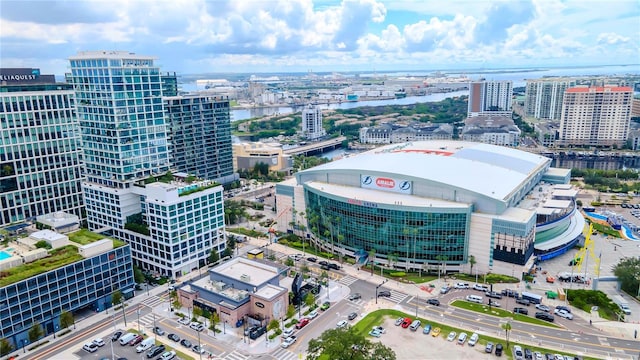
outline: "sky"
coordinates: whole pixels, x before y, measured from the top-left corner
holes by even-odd
[[[233,72],[242,73],[295,72],[487,69],[640,64],[640,0],[508,0],[500,1],[478,0],[241,0],[115,0],[105,1],[59,0],[0,0],[0,67],[39,67],[42,73],[61,75],[68,70],[68,58],[79,51],[100,50],[123,50],[157,57],[161,70],[187,74]]]

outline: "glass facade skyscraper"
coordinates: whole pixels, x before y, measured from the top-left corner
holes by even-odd
[[[0,86],[0,226],[32,219],[39,215],[60,211],[66,211],[82,217],[81,163],[81,141],[75,109],[73,88],[70,84],[56,83],[53,75],[40,75],[39,69],[0,69],[1,76],[3,80]]]
[[[215,97],[207,95],[192,94],[165,98],[167,122],[170,130],[170,151],[172,156],[171,163],[176,170],[194,175],[203,179],[214,180],[224,184],[237,180],[238,176],[234,174],[230,119],[230,107],[228,98]]]

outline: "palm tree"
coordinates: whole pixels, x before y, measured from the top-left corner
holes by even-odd
[[[394,264],[398,261],[398,254],[394,253],[392,253],[387,256],[389,264],[389,267],[393,269]]]
[[[509,321],[506,323],[501,325],[502,329],[506,330],[505,331],[505,333],[506,347],[509,348],[509,334],[512,328],[510,321]]]
[[[441,272],[442,273],[446,274],[446,270],[445,265],[446,267],[446,261],[448,261],[448,257],[447,255],[439,254],[441,255],[437,255],[436,258],[441,263],[441,267],[438,272],[439,278],[440,276]]]
[[[369,260],[371,263],[371,275],[373,275],[374,268],[375,262],[375,256],[376,252],[375,248],[373,248],[369,250]]]
[[[470,255],[468,260],[470,267],[470,273],[473,274],[473,268],[474,266],[477,262],[474,255]]]

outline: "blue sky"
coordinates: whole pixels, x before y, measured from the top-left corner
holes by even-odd
[[[354,71],[418,70],[575,66],[621,64],[640,64],[640,2],[636,0],[507,0],[503,1],[473,0],[346,0],[340,1],[318,0],[154,0],[68,1],[0,0],[0,67],[40,67],[43,73],[63,74],[68,67],[67,58],[81,50],[124,50],[157,57],[163,71],[175,71],[182,74],[213,72]]]

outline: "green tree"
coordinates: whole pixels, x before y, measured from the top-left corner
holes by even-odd
[[[146,279],[145,278],[143,271],[138,267],[134,265],[133,267],[134,275],[134,279],[136,283],[141,284],[139,283],[144,283]]]
[[[203,311],[200,307],[194,306],[192,310],[192,318],[196,319],[197,321],[198,317],[203,316]]]
[[[512,328],[510,321],[508,321],[508,322],[501,325],[502,329],[506,330],[505,331],[505,335],[506,347],[509,348],[509,338],[510,332]]]
[[[216,248],[212,248],[211,251],[209,258],[209,263],[212,264],[216,263],[220,258],[218,251]]]
[[[390,254],[389,253],[388,257],[389,267],[393,269],[394,264],[398,261],[398,254],[394,253]]]
[[[3,356],[4,356],[12,352],[14,348],[12,344],[6,339],[5,338],[1,338],[0,341],[0,357]]]
[[[280,323],[278,319],[272,319],[269,323],[267,327],[268,330],[270,331],[281,328],[280,327]]]
[[[112,293],[112,303],[115,305],[117,305],[121,303],[122,301],[122,294],[120,290],[117,290]]]
[[[619,263],[614,266],[614,273],[621,285],[622,290],[633,296],[637,296],[640,285],[640,257],[625,257],[619,261]]]
[[[286,312],[286,317],[289,318],[293,317],[293,314],[294,316],[296,310],[294,305],[293,304],[289,304],[289,305]]]
[[[63,310],[60,315],[60,324],[63,329],[65,329],[74,324],[74,318],[72,313]]]
[[[285,261],[285,265],[290,267],[294,266],[295,263],[293,259],[289,257],[287,257]]]
[[[373,343],[357,332],[352,328],[342,328],[340,329],[330,329],[325,331],[317,338],[310,340],[308,345],[307,356],[307,360],[330,359],[353,360],[370,360],[377,359],[396,360],[396,353],[390,348],[385,346],[379,342]]]
[[[470,273],[473,274],[473,268],[477,262],[474,255],[470,255],[468,260],[470,267]]]
[[[28,336],[30,343],[32,343],[38,341],[44,334],[43,328],[42,327],[39,322],[35,322],[32,326],[28,332]]]
[[[307,306],[312,307],[315,303],[315,296],[310,292],[306,294],[304,301]]]
[[[209,329],[214,331],[214,337],[216,332],[216,327],[220,320],[217,312],[215,312],[211,314],[210,321],[210,325]]]

